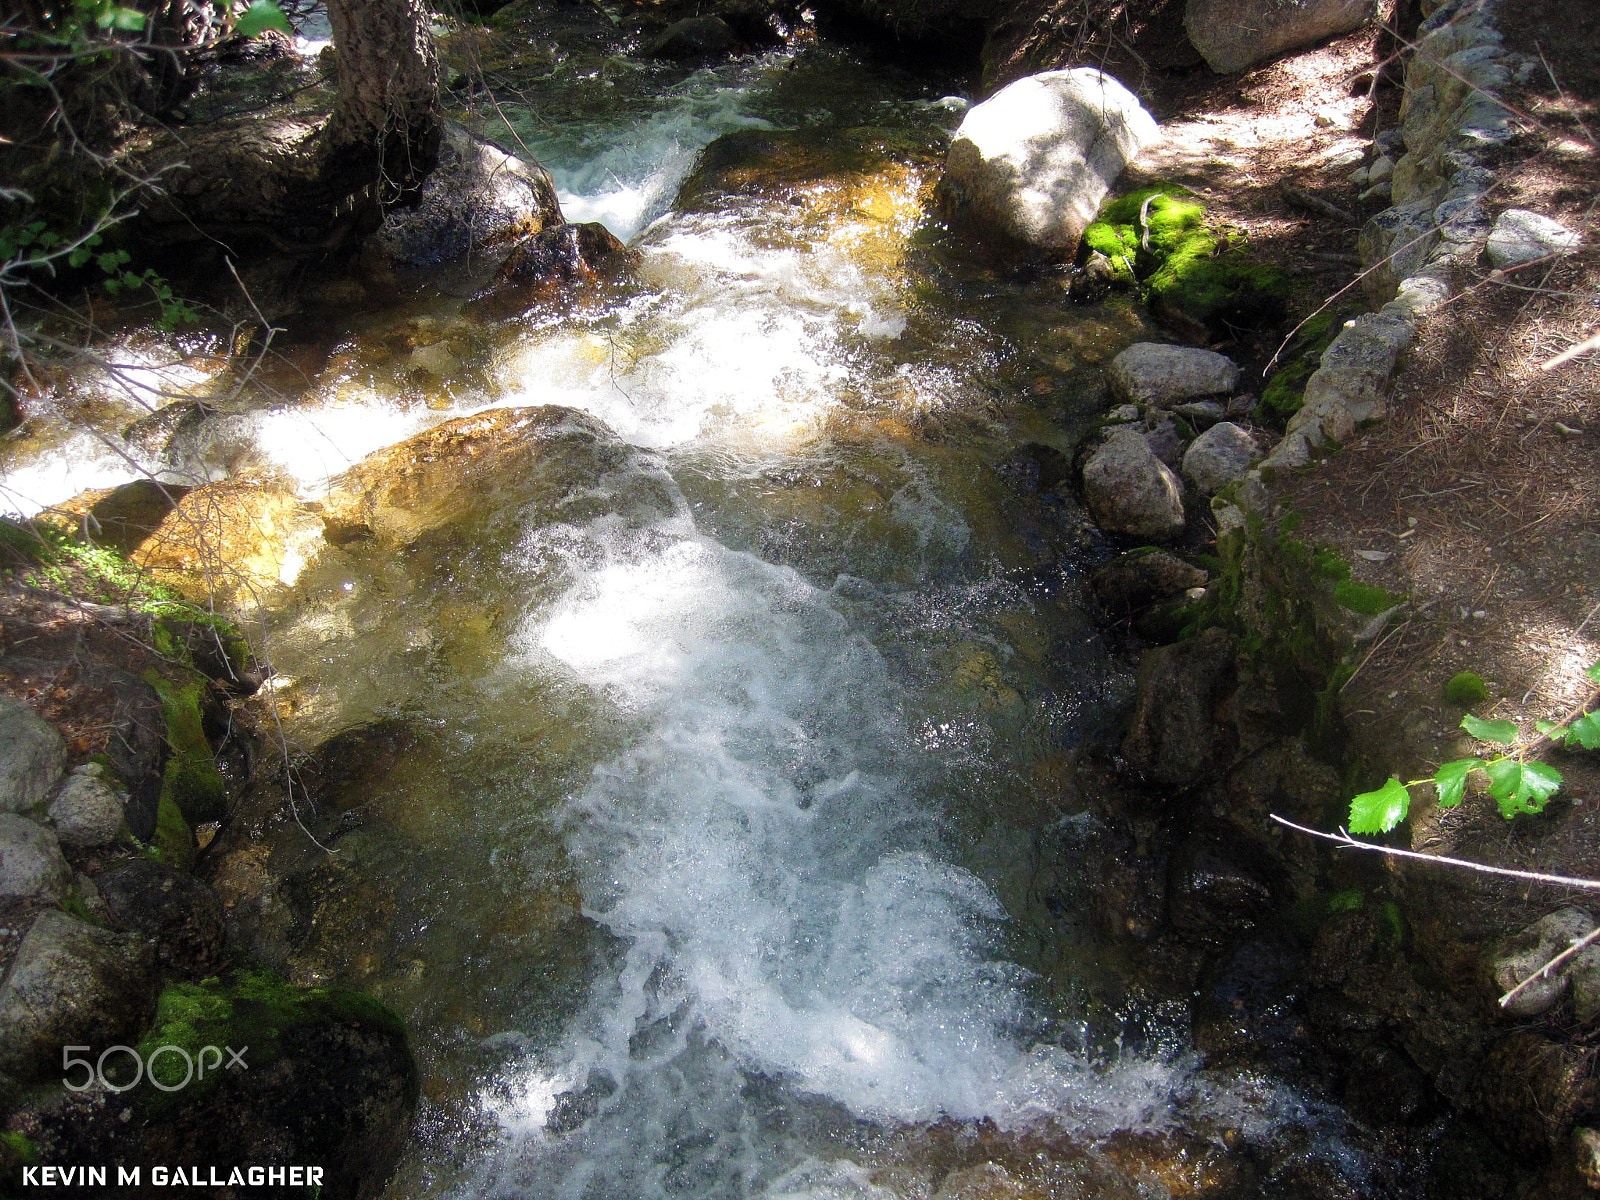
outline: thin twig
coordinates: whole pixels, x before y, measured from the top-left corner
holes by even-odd
[[[1300,825],[1276,814],[1270,814],[1271,820],[1295,831],[1353,849],[1471,870],[1478,872],[1521,879],[1529,881],[1590,891],[1600,891],[1600,880],[1561,876],[1489,865],[1452,857],[1428,854],[1357,840],[1342,827],[1335,834]]]

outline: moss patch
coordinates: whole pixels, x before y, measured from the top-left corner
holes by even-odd
[[[1445,694],[1448,701],[1463,708],[1468,708],[1487,701],[1488,694],[1485,682],[1480,676],[1471,671],[1462,671],[1453,676],[1446,685]]]
[[[1084,233],[1084,243],[1110,260],[1119,280],[1141,282],[1145,301],[1160,315],[1184,324],[1202,325],[1213,335],[1231,337],[1276,323],[1283,318],[1289,282],[1276,267],[1254,261],[1240,245],[1206,223],[1204,203],[1182,187],[1166,184],[1138,190],[1110,202]]]
[[[1305,384],[1320,365],[1322,354],[1335,338],[1342,324],[1343,313],[1330,311],[1309,319],[1294,335],[1285,351],[1283,364],[1268,380],[1261,397],[1262,410],[1281,425],[1303,406]]]
[[[220,1062],[212,1064],[217,1055],[205,1050],[205,1075],[196,1068],[190,1083],[173,1092],[141,1088],[140,1105],[153,1114],[201,1100],[226,1077],[226,1047],[247,1048],[248,1070],[260,1072],[284,1056],[288,1035],[305,1028],[342,1025],[382,1030],[404,1040],[404,1022],[386,1006],[366,994],[336,987],[299,988],[268,971],[244,970],[229,977],[169,984],[159,998],[156,1020],[137,1048],[154,1081],[170,1089],[182,1085],[189,1065],[182,1055],[168,1051],[150,1059],[159,1046],[177,1046],[197,1065],[204,1048],[214,1046],[221,1050]]]
[[[171,800],[184,820],[190,825],[221,820],[226,814],[226,785],[216,765],[209,741],[204,732],[200,706],[200,683],[176,684],[152,669],[143,677],[158,693],[164,708],[169,755],[164,775],[161,804]]]

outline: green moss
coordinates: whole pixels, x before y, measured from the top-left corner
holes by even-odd
[[[1294,335],[1284,352],[1283,364],[1269,379],[1262,393],[1261,405],[1266,415],[1282,424],[1303,406],[1305,385],[1320,365],[1322,354],[1336,337],[1343,322],[1343,312],[1327,311],[1307,320]]]
[[[150,848],[159,860],[179,869],[188,870],[193,864],[196,852],[195,841],[192,830],[165,785],[157,803],[156,828]]]
[[[220,820],[226,815],[226,785],[216,765],[209,741],[205,735],[200,708],[200,683],[196,681],[181,685],[168,680],[152,669],[143,676],[159,694],[163,705],[169,754],[163,780],[162,801],[171,799],[184,819],[191,825]]]
[[[1403,602],[1404,597],[1381,588],[1346,579],[1336,585],[1333,598],[1341,607],[1360,614],[1374,616],[1390,610]]]
[[[1142,281],[1145,300],[1160,313],[1203,325],[1214,333],[1230,335],[1281,320],[1288,289],[1287,278],[1274,267],[1257,262],[1206,224],[1204,203],[1182,187],[1167,184],[1140,189],[1111,201],[1084,233],[1085,244],[1109,258],[1117,272]]]
[[[182,1084],[189,1065],[182,1056],[168,1051],[150,1060],[157,1047],[173,1046],[183,1050],[196,1065],[204,1048],[212,1045],[222,1050],[220,1063],[212,1066],[213,1054],[206,1052],[207,1071],[202,1076],[196,1067],[192,1080],[178,1091],[140,1090],[140,1102],[147,1112],[155,1113],[203,1099],[226,1076],[226,1047],[248,1048],[247,1063],[250,1071],[265,1070],[284,1055],[285,1036],[303,1028],[333,1025],[354,1025],[386,1031],[404,1041],[404,1024],[394,1012],[370,995],[335,987],[297,987],[269,971],[245,970],[226,978],[216,977],[196,983],[178,982],[168,985],[159,998],[156,1020],[137,1047],[154,1080],[170,1088]]]
[[[1473,671],[1462,671],[1453,676],[1446,685],[1445,694],[1448,702],[1467,709],[1488,699],[1487,687],[1483,679]]]
[[[40,1157],[37,1146],[25,1135],[19,1132],[7,1131],[0,1133],[0,1162],[7,1165],[28,1166],[38,1165]]]

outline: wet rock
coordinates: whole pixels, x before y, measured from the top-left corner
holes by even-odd
[[[732,52],[738,40],[733,29],[719,15],[686,18],[675,22],[644,45],[640,52],[643,56],[683,61],[706,60],[724,56]]]
[[[1486,1118],[1494,1137],[1514,1153],[1545,1155],[1560,1145],[1592,1107],[1596,1091],[1593,1049],[1553,1040],[1527,1030],[1510,1033],[1492,1046],[1479,1065],[1468,1096],[1470,1105]]]
[[[48,811],[49,820],[62,844],[79,848],[102,846],[117,840],[125,832],[124,809],[125,797],[101,779],[102,769],[96,764],[87,764],[72,773],[51,802]]]
[[[1180,789],[1194,784],[1222,765],[1232,752],[1235,737],[1229,724],[1220,718],[1219,709],[1231,690],[1234,673],[1235,647],[1230,635],[1213,628],[1196,639],[1146,651],[1140,660],[1135,708],[1120,750],[1131,767],[1153,783]]]
[[[26,703],[7,696],[0,696],[0,812],[19,812],[30,808],[44,800],[61,776],[65,767],[65,748],[58,732]]]
[[[1221,421],[1197,437],[1183,456],[1182,473],[1203,494],[1209,496],[1243,476],[1261,452],[1248,432],[1232,422]]]
[[[210,888],[190,875],[151,859],[139,858],[118,863],[96,877],[96,884],[112,918],[123,927],[138,933],[153,944],[161,966],[196,979],[213,974],[222,964],[224,913],[220,900]]]
[[[1184,23],[1190,39],[1212,70],[1221,73],[1240,72],[1263,60],[1354,29],[1378,16],[1376,0],[1187,0]]]
[[[1173,472],[1159,460],[1140,431],[1128,426],[1113,427],[1103,443],[1088,457],[1082,472],[1085,499],[1096,521],[1104,530],[1150,541],[1167,541],[1180,533],[1185,525],[1181,483]]]
[[[1490,261],[1497,269],[1508,270],[1531,262],[1571,254],[1581,243],[1581,237],[1556,221],[1537,213],[1520,209],[1507,209],[1496,219],[1487,241],[1487,251]]]
[[[671,485],[652,459],[627,445],[591,415],[557,406],[492,409],[444,423],[370,456],[335,480],[320,508],[326,537],[337,546],[368,538],[389,546],[407,545],[427,530],[472,518],[497,528],[521,528],[528,519],[580,523],[609,514],[628,522],[651,523],[675,512]]]
[[[1067,457],[1052,447],[1038,443],[1026,443],[997,468],[997,472],[1017,490],[1025,494],[1053,491],[1070,478],[1071,464]]]
[[[1272,889],[1256,870],[1242,862],[1235,847],[1229,848],[1209,835],[1194,835],[1184,841],[1173,856],[1168,892],[1169,911],[1172,923],[1179,930],[1219,939],[1251,926],[1272,908]]]
[[[19,901],[27,903],[56,903],[65,897],[72,877],[72,871],[62,854],[57,836],[47,828],[24,817],[8,813],[0,815],[0,900]]]
[[[1581,1125],[1573,1130],[1573,1155],[1578,1173],[1587,1188],[1593,1191],[1600,1191],[1600,1130]]]
[[[1110,75],[1088,67],[1039,73],[1016,81],[966,113],[947,155],[943,187],[946,201],[985,235],[1047,251],[1071,253],[1127,162],[1159,136],[1156,124],[1132,93]]]
[[[258,605],[288,581],[284,576],[292,541],[315,525],[300,503],[291,484],[274,476],[242,476],[205,485],[187,494],[156,532],[135,550],[130,560],[157,582],[169,586],[194,603],[246,607]]]
[[[1164,551],[1135,551],[1124,554],[1091,576],[1090,586],[1098,602],[1107,610],[1114,613],[1125,613],[1170,596],[1179,595],[1191,588],[1205,586],[1208,577],[1206,572]]]
[[[452,122],[444,125],[438,165],[428,176],[414,209],[392,208],[377,236],[378,243],[396,262],[414,265],[442,262],[470,253],[480,253],[541,232],[562,220],[553,180],[541,165],[515,157]]]
[[[61,1071],[61,1047],[68,1044],[103,1047],[135,1040],[153,1014],[155,994],[154,955],[131,936],[97,928],[53,909],[39,913],[0,984],[0,1070],[22,1080]]]
[[[467,310],[474,315],[496,319],[523,313],[529,308],[569,296],[575,288],[618,275],[634,260],[631,252],[600,223],[558,224],[518,244],[507,258],[494,282],[470,302]]]
[[[1495,957],[1491,969],[1495,1000],[1528,979],[1574,942],[1594,930],[1596,924],[1589,912],[1570,906],[1546,915],[1507,941]],[[1581,978],[1581,996],[1574,996],[1586,1011],[1576,1014],[1586,1020],[1600,1005],[1600,947],[1592,946],[1566,964],[1528,984],[1502,1011],[1506,1017],[1525,1018],[1540,1015],[1555,1007]]]
[[[1120,398],[1133,403],[1156,407],[1168,407],[1180,401],[1231,392],[1238,382],[1239,368],[1226,356],[1209,350],[1153,343],[1136,343],[1118,354],[1111,364],[1109,376],[1113,390]]]

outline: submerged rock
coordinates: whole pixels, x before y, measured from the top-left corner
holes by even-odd
[[[1175,474],[1157,457],[1141,432],[1129,426],[1113,427],[1103,444],[1090,455],[1083,468],[1084,497],[1097,523],[1106,531],[1153,541],[1164,541],[1176,536],[1185,527],[1181,484]]]
[[[1238,384],[1239,368],[1229,357],[1213,351],[1183,346],[1143,342],[1130,346],[1115,357],[1110,365],[1109,378],[1114,392],[1127,402],[1156,407],[1169,407],[1181,401],[1231,392]]]
[[[639,53],[647,57],[686,61],[709,59],[726,55],[734,49],[738,40],[734,31],[719,15],[686,18],[675,22],[644,45]]]
[[[133,937],[89,925],[53,908],[38,915],[0,984],[0,1071],[25,1080],[61,1071],[63,1045],[88,1045],[97,1049],[134,1040],[150,1018],[155,1000],[154,955]]]
[[[514,157],[459,125],[445,123],[437,166],[427,177],[416,207],[391,209],[377,237],[378,244],[397,262],[412,265],[435,263],[499,247],[517,239],[539,233],[563,220],[553,180],[540,164]]]
[[[26,703],[6,696],[0,696],[0,812],[21,812],[44,800],[64,772],[65,748],[58,732]]]
[[[1132,93],[1112,77],[1091,67],[1040,73],[1020,79],[968,111],[956,132],[946,160],[944,190],[950,204],[985,234],[1046,251],[1070,254],[1095,216],[1110,187],[1133,156],[1158,138],[1157,124]]]
[[[94,542],[126,554],[154,532],[190,488],[142,478],[114,488],[91,490],[57,506],[49,513],[52,523]],[[154,420],[158,414],[153,414],[137,423]],[[134,440],[131,428],[129,440]]]
[[[517,524],[526,519],[580,521],[604,515],[647,524],[674,512],[674,498],[666,483],[643,456],[586,413],[557,406],[494,409],[444,423],[372,455],[336,479],[320,510],[327,539],[339,545],[369,538],[386,545],[405,545],[433,527],[469,518]]]
[[[1184,21],[1190,40],[1214,72],[1236,73],[1273,56],[1358,28],[1378,15],[1377,0],[1187,0]]]

